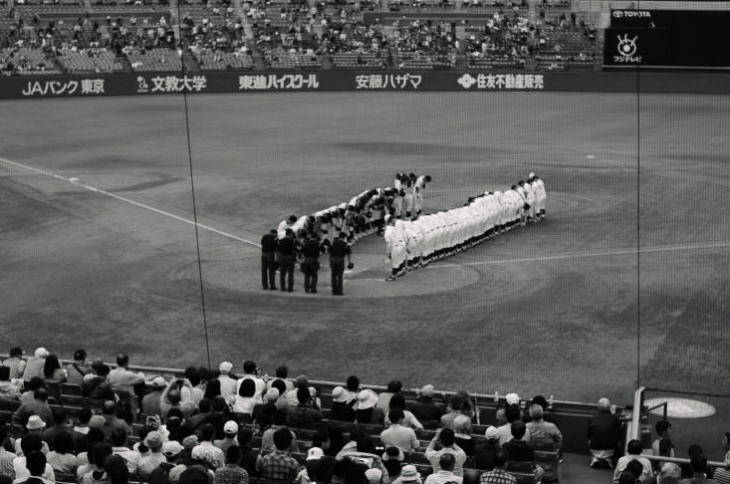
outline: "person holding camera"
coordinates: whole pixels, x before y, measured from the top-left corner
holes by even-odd
[[[351,261],[351,250],[350,245],[346,242],[347,234],[344,232],[340,232],[332,244],[329,251],[331,275],[332,294],[340,296],[343,295],[343,276],[345,268],[345,258],[347,258],[347,265],[348,269],[352,269],[354,265]]]
[[[459,477],[463,477],[463,467],[467,457],[465,453],[455,442],[455,432],[450,428],[442,428],[437,431],[426,450],[425,455],[431,464],[433,468],[434,473],[438,473],[441,468],[441,457],[447,454],[452,455],[454,460],[454,466],[452,470],[455,475]]]

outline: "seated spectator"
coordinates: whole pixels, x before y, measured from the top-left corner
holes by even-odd
[[[638,440],[631,440],[627,445],[627,454],[618,459],[614,473],[613,480],[614,483],[618,483],[619,476],[626,468],[628,463],[633,460],[640,462],[644,470],[640,478],[643,482],[645,479],[649,479],[653,476],[651,462],[647,459],[641,456],[643,450],[641,442]]]
[[[278,407],[276,403],[279,399],[280,395],[279,389],[273,386],[266,394],[264,399],[265,403],[261,405],[257,405],[254,409],[254,412],[252,416],[254,424],[261,428],[268,428],[273,422],[273,416]],[[285,409],[289,409],[288,403],[281,408]],[[285,397],[282,401],[286,401]]]
[[[500,445],[503,445],[510,441],[513,437],[511,429],[512,423],[520,419],[520,410],[518,405],[508,405],[504,410],[502,416],[507,421],[498,427]],[[500,412],[498,409],[497,414],[498,421],[500,417]],[[529,433],[526,433],[525,439],[529,439]]]
[[[442,427],[449,427],[453,429],[452,425],[454,418],[459,415],[465,415],[471,420],[474,416],[474,412],[469,395],[464,391],[460,391],[451,396],[447,409],[447,413],[443,414],[440,420]]]
[[[25,384],[25,391],[21,395],[20,400],[21,404],[28,403],[34,401],[35,390],[36,391],[43,388],[44,382],[42,378],[38,377],[33,377],[31,381]]]
[[[25,459],[26,469],[26,473],[21,477],[17,477],[14,482],[14,484],[49,484],[46,471],[48,466],[45,455],[41,451],[37,450],[29,453]]]
[[[369,483],[365,474],[369,468],[366,465],[360,462],[348,459],[344,459],[336,462],[335,463],[332,470],[332,477],[331,481],[333,484],[337,483],[342,484],[366,484]]]
[[[532,420],[526,424],[529,435],[529,443],[534,446],[548,445],[552,445],[555,450],[560,449],[562,442],[562,434],[558,428],[554,423],[544,421],[543,416],[543,407],[538,404],[532,404],[529,409],[529,415]]]
[[[358,396],[361,390],[360,385],[360,381],[358,377],[354,375],[352,375],[347,378],[346,383],[347,399],[346,401],[354,404],[358,400]]]
[[[398,393],[392,396],[389,401],[389,410],[396,408],[400,409],[404,413],[404,418],[402,424],[404,426],[419,430],[424,428],[420,421],[415,416],[412,412],[406,409],[406,404],[404,396]],[[385,420],[385,424],[387,425],[391,424],[386,413]]]
[[[111,400],[103,401],[102,408],[102,415],[105,421],[102,429],[108,439],[114,430],[119,429],[123,429],[129,434],[131,433],[132,429],[125,421],[117,416],[117,405],[115,401]]]
[[[454,457],[454,464],[453,471],[458,477],[463,477],[463,467],[467,457],[465,453],[455,442],[455,432],[450,428],[444,428],[438,430],[429,444],[426,450],[425,455],[431,464],[434,472],[438,472],[440,468],[440,459],[442,455],[449,454]]]
[[[39,346],[35,351],[33,356],[27,358],[22,378],[23,378],[24,382],[29,382],[34,377],[44,378],[43,372],[45,364],[45,360],[49,353],[45,348]]]
[[[384,416],[381,410],[376,407],[377,401],[377,394],[373,391],[369,389],[364,389],[359,392],[357,396],[357,400],[354,407],[356,422],[363,424],[382,424]]]
[[[262,463],[262,458],[258,451],[254,450],[252,447],[253,434],[251,430],[246,428],[241,428],[238,433],[237,437],[237,441],[242,453],[241,461],[239,465],[245,470],[246,470],[250,478],[259,477]]]
[[[485,432],[485,438],[486,440],[476,445],[474,453],[474,467],[477,469],[490,471],[495,468],[495,457],[497,453],[501,448],[499,441],[499,434],[497,428],[493,426],[489,426]]]
[[[419,446],[419,441],[413,429],[402,425],[404,417],[403,411],[399,408],[395,407],[389,413],[389,419],[391,423],[389,427],[381,432],[380,436],[382,442],[385,447],[397,447],[407,454],[418,450]]]
[[[96,408],[100,408],[105,400],[115,400],[116,397],[111,386],[108,382],[108,376],[111,368],[100,361],[95,361],[92,365],[93,373],[85,377],[82,384],[82,395],[86,397],[89,404]]]
[[[657,484],[679,484],[681,477],[681,469],[677,464],[668,462],[662,465],[656,477]],[[720,482],[722,484],[726,484],[721,481]]]
[[[360,427],[355,427],[350,432],[349,440],[335,456],[335,460],[341,460],[347,458],[355,458],[371,467],[380,467],[381,464],[379,456],[375,454],[375,446],[365,430]]]
[[[422,479],[420,474],[415,466],[410,464],[402,467],[400,475],[392,484],[422,484]]]
[[[53,423],[53,414],[51,409],[47,402],[48,394],[45,389],[41,388],[34,392],[34,397],[32,401],[28,403],[24,403],[18,408],[14,414],[14,421],[19,424],[24,426],[28,423],[31,416],[38,416],[44,423],[44,425]],[[37,426],[34,430],[38,430]]]
[[[9,377],[11,380],[16,379],[23,379],[24,370],[26,366],[26,362],[23,358],[23,350],[19,347],[12,347],[9,352],[9,357],[3,361],[2,366],[9,368]]]
[[[618,484],[648,484],[652,480],[642,480],[641,476],[644,471],[642,464],[638,460],[634,459],[629,461],[625,469],[619,476],[618,480]]]
[[[129,356],[126,354],[119,354],[116,358],[117,367],[111,370],[108,377],[108,381],[111,386],[113,391],[118,395],[120,411],[124,417],[137,415],[137,403],[136,388],[143,387],[145,383],[145,377],[143,373],[139,372],[134,372],[129,370]]]
[[[233,412],[240,413],[251,415],[256,404],[263,403],[262,397],[266,390],[266,383],[259,376],[260,371],[254,361],[248,360],[243,363],[243,375],[237,382],[237,386],[235,394],[235,402],[233,406]]]
[[[94,421],[97,417],[102,420],[104,419],[100,416],[93,416],[90,420],[89,430],[85,437],[86,448],[78,452],[77,456],[79,460],[79,466],[77,470],[77,476],[79,481],[87,473],[96,469],[93,464],[94,449],[101,444],[105,443],[105,436],[101,428],[103,422],[96,425]]]
[[[434,386],[429,384],[421,388],[417,399],[415,402],[409,402],[407,405],[408,410],[412,412],[415,418],[424,425],[437,425],[443,414],[443,409],[433,401],[434,391]]]
[[[293,389],[294,389],[294,384],[288,380],[288,366],[281,365],[275,369],[275,373],[274,378],[270,379],[267,383],[267,391],[274,387],[274,383],[277,381],[281,381],[284,385],[284,389],[279,388],[280,396]]]
[[[167,386],[163,391],[160,397],[160,405],[161,415],[163,419],[167,419],[168,412],[173,408],[178,408],[182,412],[184,416],[190,416],[196,408],[191,399],[189,398],[191,394],[189,390],[193,387],[187,379],[172,378],[168,383]],[[188,391],[184,394],[182,390],[184,386]],[[186,394],[188,398],[184,398]]]
[[[708,478],[707,458],[702,455],[693,455],[690,459],[690,464],[693,474],[691,478],[683,479],[679,484],[716,484],[719,482],[714,479]]]
[[[11,479],[15,479],[14,469],[12,463],[16,457],[15,453],[5,448],[6,440],[8,436],[8,426],[4,424],[0,424],[0,475]]]
[[[208,399],[212,401],[216,397],[221,397],[221,382],[216,378],[207,381],[205,388],[205,392],[203,396],[204,399]]]
[[[129,480],[129,471],[123,458],[116,455],[110,455],[105,458],[103,465],[103,469],[110,484],[127,484]]]
[[[480,478],[480,484],[517,484],[517,479],[512,475],[506,472],[505,467],[508,459],[507,454],[504,450],[499,450],[494,457],[494,468],[491,470],[483,473]]]
[[[293,438],[291,432],[285,428],[279,428],[273,435],[275,447],[274,451],[265,455],[262,460],[262,467],[261,474],[263,478],[268,479],[284,480],[293,481],[301,469],[301,467],[295,459],[291,457],[287,451],[291,446]]]
[[[71,434],[65,430],[61,430],[54,435],[52,443],[53,450],[47,454],[47,461],[51,466],[55,472],[64,473],[75,473],[79,465],[78,458],[73,454],[74,448],[74,443]]]
[[[141,456],[138,462],[138,473],[143,482],[148,479],[153,471],[161,464],[168,461],[162,452],[163,439],[159,431],[150,431],[143,440],[144,445],[149,449],[149,452]]]
[[[227,448],[225,456],[225,466],[218,468],[215,472],[215,484],[248,484],[249,480],[248,473],[243,469],[239,465],[242,456],[240,448],[235,445]]]
[[[322,414],[319,409],[312,405],[312,398],[308,388],[298,388],[297,393],[298,403],[296,407],[290,407],[288,415],[288,421],[290,425],[297,427],[310,425],[322,420]]]
[[[235,399],[237,384],[237,380],[230,375],[233,369],[232,363],[225,361],[220,363],[218,380],[220,383],[220,395],[228,402],[232,403]]]
[[[723,460],[724,466],[715,468],[715,471],[713,477],[715,479],[721,484],[730,484],[730,432],[726,433],[725,432],[723,449],[725,451],[724,462]]]
[[[61,384],[66,382],[68,378],[68,374],[65,368],[62,367],[57,355],[53,354],[49,354],[45,359],[43,371],[43,377],[47,386],[50,385],[58,386]]]
[[[201,429],[201,441],[197,446],[193,448],[192,453],[198,455],[210,465],[212,469],[217,469],[225,465],[225,456],[224,452],[213,444],[213,441],[215,437],[215,427],[211,424],[204,424]]]
[[[612,461],[621,440],[621,425],[619,420],[611,411],[611,403],[606,397],[599,399],[598,406],[598,413],[592,419],[589,424],[589,446],[592,456],[590,465],[594,466],[603,460],[608,461]]]
[[[161,397],[163,392],[167,385],[166,380],[161,376],[156,376],[150,383],[151,391],[143,396],[141,406],[141,412],[145,415],[161,415],[162,413],[160,406]]]
[[[39,433],[28,433],[20,441],[20,452],[16,452],[16,457],[12,460],[12,465],[16,481],[21,481],[27,479],[31,475],[27,465],[27,457],[33,453],[38,452],[44,455],[44,468],[40,473],[42,478],[50,482],[55,482],[55,474],[51,465],[46,462],[45,455],[49,450],[43,451],[44,444]]]
[[[402,387],[402,383],[397,380],[393,380],[388,383],[386,391],[379,394],[377,407],[381,409],[385,413],[389,412],[390,406],[390,400],[393,395],[397,394],[401,391]],[[406,408],[400,407],[404,410]]]
[[[55,437],[59,432],[65,431],[68,429],[68,425],[66,411],[61,407],[52,408],[53,421],[53,425],[44,429],[41,433],[42,438],[47,444],[52,445]]]
[[[691,444],[688,448],[688,458],[691,460],[692,457],[696,455],[704,455],[704,450],[700,445],[696,444]],[[680,465],[682,474],[682,478],[691,478],[693,474],[691,463],[684,463]]]
[[[671,423],[667,420],[660,420],[655,425],[655,429],[657,437],[652,444],[652,451],[654,456],[675,457],[672,441],[671,443]]]
[[[381,457],[383,464],[386,469],[390,482],[392,482],[400,476],[401,472],[401,467],[405,457],[402,451],[396,447],[387,447]]]
[[[149,481],[150,484],[168,484],[171,482],[170,473],[180,462],[183,449],[183,446],[178,442],[174,440],[170,440],[162,444],[162,454],[166,457],[166,462],[160,463],[156,469],[150,474]]]
[[[348,400],[348,394],[344,387],[340,386],[336,386],[332,391],[332,400],[329,417],[332,420],[348,422],[355,422],[355,411],[352,405]]]
[[[13,402],[20,401],[21,393],[20,388],[17,384],[13,383],[10,379],[11,367],[1,366],[0,369],[0,400],[11,401]]]
[[[438,466],[438,471],[434,465],[434,472],[427,477],[424,484],[442,484],[455,483],[460,484],[464,478],[460,475],[456,475],[454,471],[455,459],[453,454],[445,453],[439,457]]]
[[[86,376],[92,373],[92,369],[87,359],[87,352],[83,349],[77,349],[74,353],[72,362],[67,365],[66,370],[69,383],[81,385]]]
[[[471,436],[472,428],[472,422],[466,415],[460,415],[455,418],[452,424],[455,434],[455,443],[465,452],[467,456],[472,456],[474,451],[475,442]]]
[[[88,449],[88,442],[86,437],[89,431],[89,422],[92,416],[92,412],[87,406],[78,411],[76,422],[72,429],[71,434],[74,441],[75,452],[78,453]]]
[[[263,433],[261,443],[261,451],[264,453],[275,449],[274,435],[278,430],[286,427],[287,418],[288,414],[286,410],[281,409],[274,412],[273,425]],[[294,431],[287,429],[291,433],[292,439],[290,446],[287,450],[292,453],[298,453],[299,451],[298,445],[296,441],[296,435]]]
[[[520,420],[515,420],[511,425],[512,439],[504,444],[503,445],[503,449],[507,452],[510,461],[519,462],[534,462],[535,458],[534,449],[526,439],[525,441],[526,428],[526,424]]]
[[[225,453],[229,446],[238,446],[238,442],[236,438],[239,431],[239,427],[237,423],[233,420],[228,420],[224,425],[224,438],[220,439],[214,440],[213,444],[217,447],[221,449]]]
[[[130,474],[134,475],[137,473],[138,465],[141,456],[139,452],[131,449],[127,446],[128,432],[123,428],[116,428],[111,431],[110,436],[112,447],[112,453],[123,458],[125,462]]]

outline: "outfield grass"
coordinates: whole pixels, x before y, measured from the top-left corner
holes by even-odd
[[[292,372],[339,381],[356,372],[364,382],[383,383],[397,376],[409,387],[431,382],[442,388],[555,395],[556,399],[591,400],[606,394],[621,404],[630,402],[639,364],[641,384],[699,391],[720,391],[730,369],[725,353],[730,225],[726,221],[729,147],[726,97],[641,95],[615,94],[528,93],[514,94],[337,94],[198,95],[189,98],[192,158],[199,221],[252,242],[290,213],[308,213],[347,199],[366,188],[389,184],[397,170],[432,174],[434,181],[425,194],[428,210],[461,206],[469,195],[508,186],[535,170],[546,182],[549,196],[547,221],[515,231],[392,283],[384,283],[383,241],[373,236],[355,246],[356,271],[346,277],[345,298],[327,296],[329,272],[322,271],[321,295],[304,295],[299,272],[295,294],[274,294],[260,290],[257,248],[202,229],[199,235],[212,360],[253,358],[265,369],[287,362]],[[0,163],[0,233],[1,345],[46,346],[66,357],[82,345],[95,357],[110,358],[119,351],[130,352],[134,363],[178,365],[206,362],[194,232],[190,225],[57,179]],[[184,111],[181,97],[119,98],[2,102],[0,156],[69,177],[181,217],[193,218]]]

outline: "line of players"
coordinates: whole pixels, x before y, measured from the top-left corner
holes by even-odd
[[[397,173],[392,187],[366,190],[353,197],[348,201],[311,214],[298,217],[292,215],[278,224],[277,235],[280,240],[285,237],[287,229],[291,229],[299,246],[307,239],[321,240],[324,253],[328,250],[337,235],[342,232],[346,233],[348,243],[353,244],[363,237],[376,232],[382,233],[387,215],[399,219],[417,218],[423,212],[423,199],[425,188],[432,179],[429,175],[421,175]]]
[[[530,173],[526,182],[522,180],[505,191],[488,192],[472,198],[462,207],[421,216],[413,220],[404,220],[390,217],[387,221],[384,235],[386,251],[391,267],[391,276],[386,280],[394,280],[409,271],[426,265],[431,262],[457,253],[516,226],[539,221],[545,216],[547,195],[543,181],[533,173]]]

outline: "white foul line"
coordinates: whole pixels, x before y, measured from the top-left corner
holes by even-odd
[[[529,258],[511,259],[473,262],[468,262],[460,264],[453,263],[429,265],[427,269],[452,268],[465,266],[496,265],[510,263],[553,261],[582,258],[599,257],[621,255],[629,255],[638,253],[652,253],[691,250],[719,248],[725,248],[730,247],[730,242],[717,242],[719,243],[695,244],[689,244],[665,246],[656,246],[641,248],[623,249],[601,252],[577,253]]]
[[[260,248],[260,244],[254,242],[204,224],[198,223],[194,221],[128,198],[79,182],[75,178],[71,178],[9,160],[0,157],[0,162],[43,175],[58,179],[83,188],[147,210],[208,231],[252,246]]]

